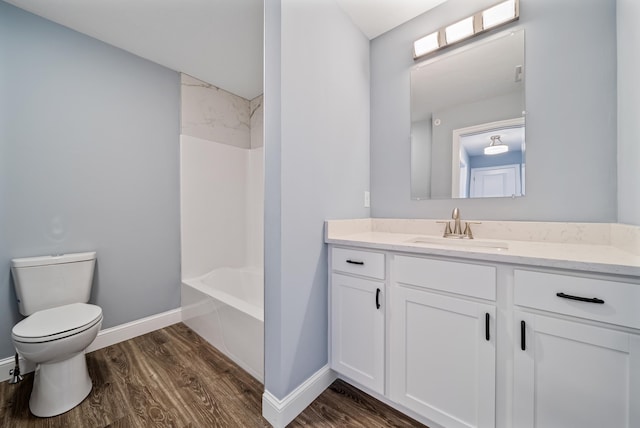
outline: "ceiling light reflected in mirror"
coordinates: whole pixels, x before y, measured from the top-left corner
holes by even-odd
[[[484,155],[494,155],[508,152],[509,148],[507,145],[502,143],[500,135],[494,135],[490,137],[491,141],[488,146],[484,148]]]

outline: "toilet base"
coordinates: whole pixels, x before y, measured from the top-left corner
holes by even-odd
[[[39,417],[50,417],[64,413],[81,403],[89,394],[92,388],[92,383],[88,373],[84,352],[80,352],[74,356],[63,361],[46,364],[38,364],[35,371],[34,381],[30,399],[29,406],[32,414]]]

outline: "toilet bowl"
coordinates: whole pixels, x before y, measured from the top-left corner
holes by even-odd
[[[11,259],[11,268],[19,311],[27,317],[12,328],[12,340],[17,352],[27,360],[36,363],[34,382],[29,405],[31,411],[35,416],[48,417],[66,412],[84,400],[91,390],[92,383],[88,373],[84,352],[97,335],[102,323],[102,309],[89,303],[97,252],[85,252]]]
[[[97,336],[102,323],[102,311],[99,306],[83,303],[74,303],[36,312],[14,326],[12,333],[13,343],[18,353],[28,360],[36,363],[34,382],[29,405],[30,410],[35,416],[44,417],[54,416],[68,411],[84,400],[92,389],[92,383],[88,373],[84,352]]]

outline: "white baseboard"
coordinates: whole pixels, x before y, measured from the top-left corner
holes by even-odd
[[[124,324],[102,330],[98,334],[98,335],[91,345],[87,348],[86,353],[92,352],[139,336],[177,323],[182,321],[182,308],[177,308],[172,310],[140,319]]]
[[[283,428],[292,421],[308,406],[327,388],[336,380],[337,376],[327,365],[320,369],[303,383],[281,400],[278,399],[267,390],[263,393],[262,406],[262,413],[264,418],[275,428]]]
[[[182,307],[147,317],[117,326],[101,330],[92,344],[87,348],[86,354],[136,337],[168,326],[182,321]],[[0,360],[0,382],[8,380],[11,378],[10,372],[14,367],[14,356]],[[35,368],[35,364],[26,360],[20,357],[20,366],[21,374],[31,373]]]

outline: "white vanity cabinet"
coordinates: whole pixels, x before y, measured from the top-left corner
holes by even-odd
[[[385,317],[384,292],[385,288],[384,277],[384,255],[379,253],[339,248],[333,248],[331,255],[332,267],[330,297],[331,313],[330,317],[331,341],[331,368],[341,374],[380,394],[384,394],[384,357]]]
[[[516,341],[514,355],[514,399],[513,426],[528,428],[578,427],[583,428],[616,427],[640,427],[640,335],[624,327],[640,327],[640,284],[544,272],[515,270],[514,304],[523,307],[514,311]],[[563,317],[540,313],[536,310],[558,313]],[[591,321],[605,321],[609,324],[597,324]]]
[[[390,340],[389,359],[390,399],[445,427],[495,427],[496,313],[494,304],[469,299],[472,295],[490,301],[495,299],[496,276],[494,267],[395,255],[392,267],[392,287],[390,291]],[[441,294],[442,290],[455,290],[459,295]]]
[[[562,244],[550,245],[536,257],[518,255],[528,245],[510,241],[508,249],[451,249],[410,246],[411,236],[399,233],[397,238],[386,232],[364,233],[343,240],[330,237],[330,365],[345,379],[428,426],[448,428],[640,428],[640,260],[630,256],[627,264],[612,264],[610,255],[593,256],[609,247],[585,249],[585,261],[563,261],[550,258]],[[566,249],[579,252],[577,244]],[[616,259],[627,256],[619,252]],[[530,248],[545,247],[538,243]],[[599,266],[590,262],[600,260]]]

